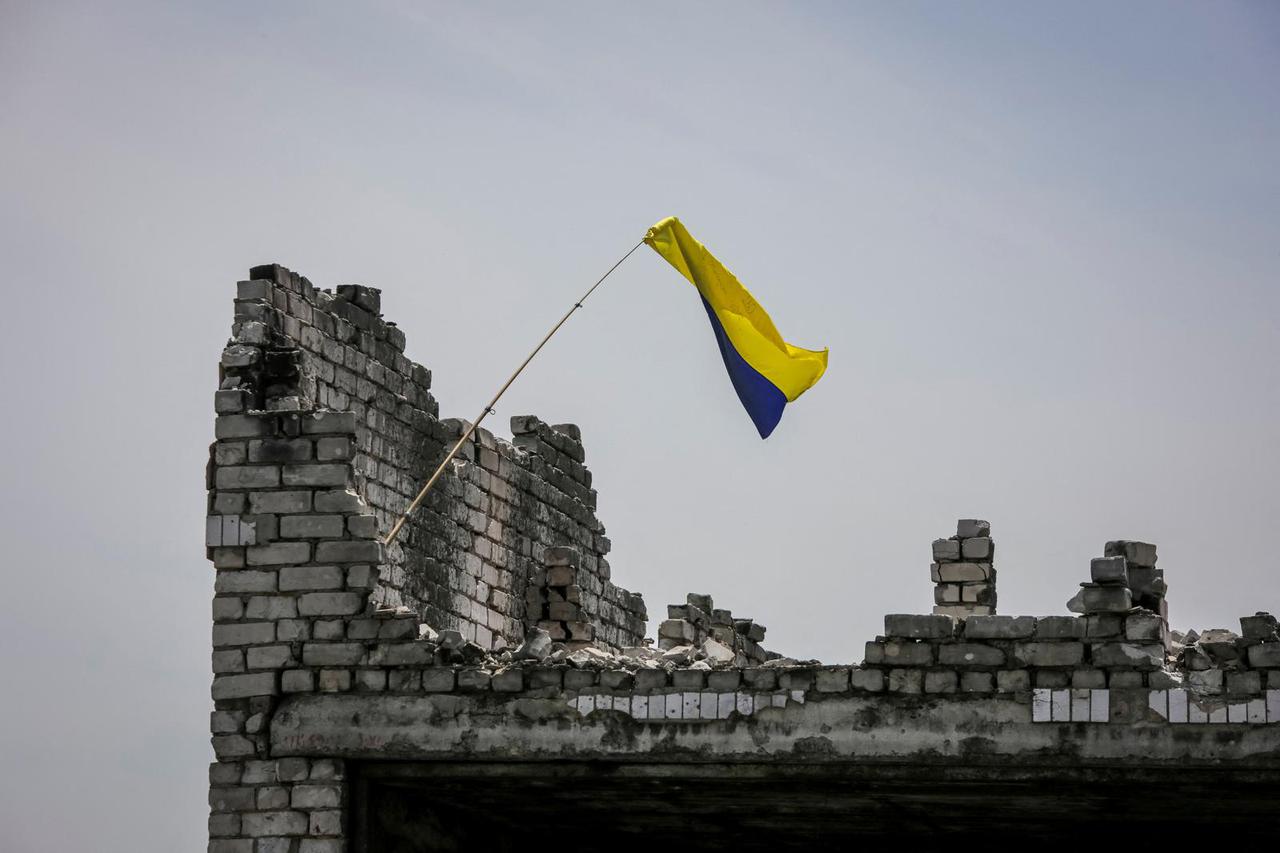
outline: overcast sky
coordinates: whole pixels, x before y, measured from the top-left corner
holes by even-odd
[[[0,712],[0,848],[10,852],[203,850],[212,572],[202,553],[203,481],[219,352],[229,332],[234,284],[253,264],[280,261],[325,287],[354,282],[384,288],[384,313],[407,331],[409,355],[432,369],[443,414],[471,418],[517,361],[577,295],[661,218],[675,213],[757,296],[790,342],[830,350],[830,370],[762,443],[732,392],[695,291],[649,250],[636,253],[593,298],[500,405],[498,426],[520,412],[580,424],[614,550],[614,580],[644,594],[654,615],[692,589],[768,626],[768,647],[832,662],[858,661],[886,612],[929,612],[929,543],[965,516],[992,520],[1003,613],[1058,614],[1110,537],[1158,542],[1176,628],[1237,627],[1238,615],[1280,606],[1276,553],[1280,471],[1280,238],[1280,8],[1273,3],[487,3],[0,3],[0,251],[5,275],[3,513],[7,591],[0,598],[5,690]]]

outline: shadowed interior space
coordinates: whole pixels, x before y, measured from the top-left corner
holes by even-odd
[[[1139,844],[1181,842],[1202,838],[1272,838],[1280,815],[1280,770],[1261,768],[1188,767],[1182,775],[1133,767],[1024,767],[1005,764],[955,766],[785,764],[459,763],[386,763],[355,766],[353,838],[359,853],[417,853],[484,849],[497,852],[538,850],[579,851],[649,849],[675,843],[716,850],[810,850],[839,843],[908,843],[913,850],[956,849],[956,843],[1018,838],[1049,846],[1103,839]]]

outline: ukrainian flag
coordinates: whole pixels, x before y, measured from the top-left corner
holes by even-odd
[[[814,351],[796,347],[784,341],[766,312],[734,276],[700,243],[694,240],[677,217],[668,217],[649,229],[644,240],[699,290],[733,386],[762,438],[768,437],[779,422],[784,408],[817,382],[826,370],[828,350]]]

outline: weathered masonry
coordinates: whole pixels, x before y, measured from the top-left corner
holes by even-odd
[[[1063,616],[997,616],[995,546],[987,521],[967,520],[932,545],[933,613],[889,616],[859,663],[824,665],[768,651],[763,626],[697,594],[669,608],[649,641],[641,596],[615,585],[579,430],[529,417],[513,417],[511,443],[481,430],[390,550],[380,538],[465,424],[439,418],[427,370],[404,357],[404,334],[380,316],[379,291],[354,285],[323,292],[281,266],[256,267],[238,287],[231,341],[223,352],[209,469],[208,551],[214,577],[209,853],[325,853],[363,851],[650,849],[679,842],[692,849],[803,850],[833,842],[906,840],[909,849],[934,849],[979,837],[1150,842],[1212,833],[1214,838],[1274,841],[1280,821],[1280,633],[1268,613],[1241,618],[1241,631],[1174,632],[1167,623],[1165,579],[1153,545],[1124,539],[1106,543]]]

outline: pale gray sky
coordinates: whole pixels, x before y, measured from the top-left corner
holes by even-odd
[[[228,333],[234,283],[253,264],[278,260],[325,286],[351,282],[383,287],[386,315],[407,330],[410,355],[433,369],[444,414],[468,418],[566,305],[661,217],[676,213],[762,300],[789,341],[831,349],[829,373],[762,443],[732,393],[695,292],[651,252],[636,253],[560,336],[499,409],[581,424],[621,585],[644,592],[653,614],[693,589],[769,626],[768,646],[797,655],[855,662],[885,613],[929,610],[929,543],[964,515],[990,518],[997,539],[1002,613],[1059,613],[1108,537],[1158,542],[1176,627],[1235,627],[1238,615],[1280,606],[1275,550],[1280,472],[1280,258],[1280,8],[1273,3],[659,3],[421,4],[0,2],[0,241],[9,307],[3,318],[5,578],[0,614],[7,691],[0,705],[0,847],[9,852],[201,850],[204,839],[211,575],[202,553],[203,480],[217,355]]]

